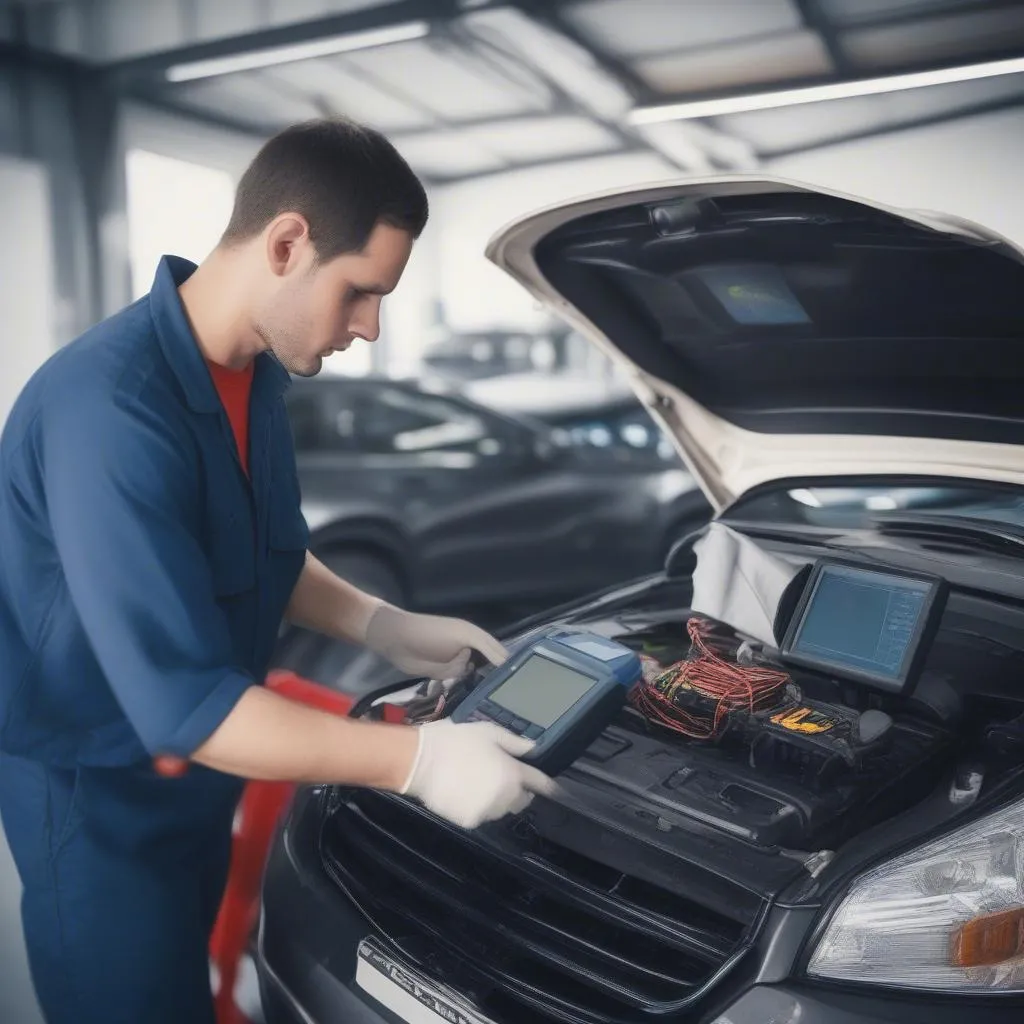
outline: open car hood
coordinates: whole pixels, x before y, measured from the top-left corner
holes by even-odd
[[[1024,252],[999,235],[958,218],[892,209],[794,182],[760,177],[722,176],[603,194],[540,211],[517,221],[492,238],[486,254],[534,295],[626,367],[636,393],[671,436],[714,507],[721,510],[750,488],[777,480],[889,475],[982,479],[1024,484]]]

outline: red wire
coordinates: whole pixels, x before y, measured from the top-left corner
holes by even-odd
[[[692,644],[689,657],[666,670],[651,683],[641,683],[634,691],[632,698],[634,704],[645,717],[657,723],[695,738],[716,739],[729,712],[745,708],[752,713],[770,703],[789,679],[785,672],[754,666],[742,666],[722,655],[728,648],[714,633],[715,625],[708,620],[692,616],[686,626]],[[714,713],[709,717],[681,707],[676,698],[682,689],[688,689],[714,702]]]

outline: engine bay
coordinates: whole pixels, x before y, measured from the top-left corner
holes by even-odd
[[[766,655],[748,654],[750,643],[723,624],[695,616],[687,620],[676,643],[664,626],[617,638],[641,650],[646,672],[619,723],[588,752],[578,770],[593,774],[595,769],[641,784],[667,808],[760,846],[810,850],[837,847],[850,832],[889,815],[909,793],[929,788],[953,740],[948,725],[919,715],[880,709],[870,697],[829,680],[770,664]],[[732,685],[709,692],[704,680],[717,667]]]
[[[874,611],[856,595],[833,595],[830,624],[838,643],[802,642],[801,625],[813,619],[812,595],[821,590],[825,559],[779,557],[727,532],[697,548],[698,566],[692,584],[664,579],[650,591],[571,616],[572,625],[631,648],[641,661],[642,675],[612,724],[559,778],[590,809],[574,811],[576,822],[603,816],[606,838],[614,818],[617,828],[651,843],[685,843],[688,858],[702,842],[713,860],[722,841],[746,848],[749,868],[782,852],[809,867],[868,830],[928,801],[938,821],[972,805],[984,788],[1024,770],[1024,641],[1024,611],[947,588],[945,581],[872,566],[887,588]],[[443,690],[421,691],[405,708],[410,721],[424,721],[448,715],[490,672],[479,667]],[[571,826],[564,807],[560,817],[537,811],[563,843]],[[922,600],[904,599],[916,586]],[[846,644],[852,635],[867,653]]]

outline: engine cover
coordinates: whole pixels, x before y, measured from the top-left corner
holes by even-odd
[[[927,792],[948,745],[945,735],[933,726],[913,721],[894,721],[886,747],[875,758],[837,777],[827,786],[821,786],[818,772],[799,759],[792,760],[759,758],[755,763],[751,746],[742,742],[712,744],[653,735],[638,715],[634,722],[608,730],[571,772],[641,793],[671,815],[680,815],[761,847],[782,847],[807,851],[834,847],[912,801],[915,794]]]

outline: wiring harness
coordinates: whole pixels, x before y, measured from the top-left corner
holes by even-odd
[[[790,678],[785,672],[758,665],[739,664],[736,659],[736,639],[723,634],[716,624],[707,619],[695,616],[690,618],[686,626],[691,646],[687,658],[671,666],[653,678],[645,678],[632,691],[630,699],[636,710],[651,722],[695,739],[716,740],[723,734],[730,712],[743,711],[751,714],[775,707],[780,701]]]

